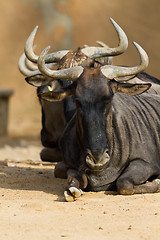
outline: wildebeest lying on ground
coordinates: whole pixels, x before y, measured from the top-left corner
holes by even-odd
[[[109,190],[116,186],[117,191],[121,194],[148,193],[159,191],[159,179],[157,179],[160,174],[160,95],[142,93],[148,90],[151,84],[132,84],[119,82],[114,79],[135,75],[144,70],[148,64],[148,56],[138,44],[134,43],[140,55],[141,62],[138,66],[132,67],[125,67],[108,65],[101,67],[94,68],[90,67],[88,68],[80,66],[57,71],[50,70],[45,65],[45,57],[49,48],[45,49],[40,56],[38,62],[39,68],[41,72],[55,79],[69,79],[74,82],[71,85],[60,90],[43,93],[40,97],[49,101],[60,101],[72,95],[76,105],[76,113],[66,127],[61,140],[61,147],[63,154],[63,163],[58,163],[54,173],[58,177],[67,177],[68,181],[68,186],[64,194],[67,201],[72,201],[81,196],[83,189],[94,191]]]
[[[45,161],[60,161],[62,158],[61,153],[59,147],[59,140],[62,134],[65,127],[66,123],[70,120],[74,113],[76,108],[71,98],[63,99],[63,102],[47,102],[40,98],[41,109],[42,113],[42,120],[41,141],[44,147],[41,153],[41,159]],[[115,56],[123,53],[127,49],[128,45],[128,41],[127,37],[124,32],[116,22],[111,19],[111,21],[117,32],[119,40],[118,46],[114,48],[107,47],[101,43],[99,43],[102,47],[87,47],[73,51],[66,50],[55,52],[46,56],[46,63],[52,63],[52,69],[60,69],[69,68],[75,66],[95,66],[105,64],[111,64],[111,60],[110,56]],[[22,74],[29,77],[30,81],[28,82],[30,83],[37,80],[37,95],[46,91],[48,87],[54,90],[68,85],[72,82],[68,81],[58,81],[54,80],[52,83],[50,78],[41,74],[42,73],[27,61],[29,60],[33,63],[37,63],[39,57],[34,52],[34,48],[33,44],[36,34],[37,26],[30,35],[26,42],[25,47],[25,54],[23,54],[19,61],[19,68]],[[38,85],[40,81],[39,80],[43,81],[43,86]]]
[[[40,155],[42,160],[47,161],[61,161],[62,159],[61,151],[59,147],[59,140],[62,134],[66,124],[70,120],[74,113],[76,108],[71,98],[63,99],[63,102],[49,102],[39,99],[41,105],[42,119],[41,142],[45,148],[41,151]],[[49,54],[45,61],[49,63],[58,62],[58,64],[52,65],[52,69],[61,69],[79,65],[86,66],[96,66],[104,64],[111,64],[110,57],[96,58],[95,57],[105,56],[116,55],[123,53],[126,49],[128,45],[128,41],[126,36],[122,29],[112,20],[111,20],[118,34],[120,40],[117,48],[113,49],[108,48],[107,52],[99,48],[86,48],[99,53],[101,54],[93,56],[88,56],[83,53],[80,48],[78,51],[61,51],[51,54]],[[39,86],[37,89],[37,95],[44,92],[48,90],[48,87],[53,90],[58,89],[65,86],[71,82],[67,81],[55,81],[50,82],[51,78],[43,75],[39,72],[39,70],[30,62],[37,63],[39,56],[36,55],[33,50],[33,44],[35,36],[37,30],[37,26],[29,37],[25,45],[25,52],[27,56],[23,55],[19,63],[19,67],[21,72],[26,76],[30,76],[29,78],[31,83],[31,79],[38,82],[39,79],[43,80],[43,85],[45,81],[47,84],[43,86]],[[147,91],[159,94],[160,92],[160,85],[158,86],[159,82],[151,76],[150,76],[145,73],[139,73],[136,78],[129,80],[134,83],[139,81],[152,82],[152,87]],[[99,42],[105,49],[107,47]],[[28,61],[29,58],[31,62]]]

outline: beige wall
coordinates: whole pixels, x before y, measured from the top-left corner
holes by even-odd
[[[0,40],[0,49],[1,55],[0,59],[1,73],[0,83],[2,87],[11,88],[16,91],[10,102],[10,132],[23,135],[25,133],[30,134],[30,125],[35,126],[34,134],[38,134],[40,127],[40,110],[38,102],[35,95],[35,89],[24,82],[24,77],[18,72],[17,63],[19,57],[23,51],[24,44],[32,29],[39,24],[38,32],[35,43],[38,45],[36,51],[39,54],[44,47],[51,45],[53,50],[75,48],[84,44],[95,45],[96,40],[101,40],[112,47],[116,45],[118,41],[117,37],[112,25],[109,20],[110,16],[123,28],[127,35],[129,40],[129,48],[123,55],[115,58],[115,64],[133,65],[137,63],[138,59],[137,53],[131,41],[136,41],[145,49],[149,56],[150,60],[150,64],[146,71],[154,76],[159,77],[160,71],[159,65],[160,61],[160,57],[159,53],[160,47],[160,4],[159,0],[146,1],[146,0],[64,0],[7,0],[0,3],[0,27],[1,31]]]

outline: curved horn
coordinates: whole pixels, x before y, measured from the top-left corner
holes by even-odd
[[[35,37],[38,27],[39,26],[36,26],[33,31],[32,31],[25,44],[24,51],[26,55],[27,58],[32,62],[37,63],[39,56],[34,53],[34,49],[33,44]],[[47,63],[51,63],[60,61],[61,58],[69,52],[69,50],[62,50],[64,51],[60,51],[53,53],[52,53],[46,56],[46,58],[45,62]]]
[[[31,62],[25,55],[25,64],[28,69],[33,71],[34,70],[38,70],[37,64],[36,66],[33,62]],[[35,44],[33,47],[33,51],[36,47],[36,46]]]
[[[33,71],[38,70],[38,69],[37,65],[36,65],[28,59],[25,57],[25,64],[28,69]]]
[[[36,70],[32,71],[34,70],[29,70],[26,66],[25,62],[26,58],[25,54],[23,53],[19,59],[18,63],[18,67],[20,71],[24,76],[29,76],[27,77],[32,76],[37,74],[41,74],[39,70]]]
[[[24,51],[26,55],[29,60],[35,63],[37,63],[38,59],[38,56],[34,53],[33,49],[34,50],[33,44],[34,40],[38,27],[38,24],[31,33],[26,42],[24,47]]]
[[[90,47],[82,49],[82,52],[88,56],[89,57],[94,59],[95,58],[103,57],[108,56],[115,56],[121,54],[127,49],[128,45],[128,40],[126,35],[119,25],[111,18],[110,19],[110,20],[115,28],[115,29],[117,32],[119,40],[119,43],[117,47],[115,48],[97,47]]]
[[[119,77],[123,77],[135,75],[143,71],[148,65],[149,61],[147,53],[144,50],[140,45],[135,42],[133,42],[133,43],[137,49],[140,56],[140,64],[138,66],[132,67],[126,67],[106,65],[102,67],[101,66],[101,71],[107,78],[112,79]]]
[[[45,59],[48,52],[50,48],[50,46],[49,46],[43,50],[39,57],[38,62],[38,67],[41,73],[48,76],[52,77],[54,79],[64,79],[74,81],[80,76],[83,71],[83,67],[79,66],[65,69],[61,70],[52,70],[47,68],[45,64]]]
[[[41,73],[38,69],[38,66],[36,65],[32,62],[26,58],[25,53],[23,53],[19,59],[18,63],[18,67],[20,71],[23,75],[28,77],[31,76],[38,74],[42,74]],[[54,64],[57,65],[54,63],[49,63],[51,64],[47,64],[47,67],[51,68],[54,67]]]

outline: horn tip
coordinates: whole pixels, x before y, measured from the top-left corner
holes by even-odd
[[[137,42],[133,41],[132,43],[134,44],[136,48],[141,48],[141,47]]]
[[[48,50],[52,47],[50,45],[45,48]]]
[[[48,52],[50,50],[51,46],[50,45],[46,47],[42,52],[39,57],[40,60],[42,56],[44,57]]]
[[[36,26],[33,30],[33,32],[35,35],[39,26],[37,24]]]
[[[139,51],[143,52],[144,55],[146,59],[147,63],[147,66],[149,62],[149,58],[148,55],[145,51],[137,42],[133,41],[133,43],[137,49]]]
[[[110,17],[110,20],[114,25],[115,21],[113,20],[114,19]]]
[[[120,27],[117,23],[117,22],[113,20],[114,19],[110,17],[110,20],[113,25],[115,28],[119,28]]]

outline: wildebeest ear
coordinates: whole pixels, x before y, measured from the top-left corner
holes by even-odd
[[[40,98],[48,101],[53,102],[61,101],[66,98],[72,96],[73,93],[75,89],[75,85],[77,84],[74,83],[72,84],[67,87],[63,88],[53,91],[46,92],[44,93],[38,94],[38,98],[39,96]]]
[[[147,91],[151,86],[151,84],[136,84],[126,83],[122,83],[115,81],[113,81],[112,89],[114,93],[124,93],[130,95],[138,95],[143,93]]]
[[[26,82],[31,85],[36,87],[40,87],[49,83],[54,80],[50,77],[45,76],[41,74],[37,74],[37,75],[30,76],[25,78]]]

